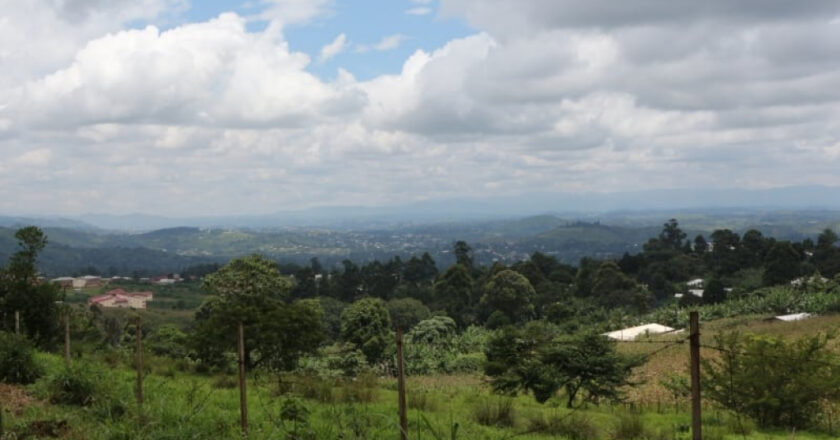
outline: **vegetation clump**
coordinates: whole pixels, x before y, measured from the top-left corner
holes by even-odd
[[[28,384],[32,383],[42,375],[42,368],[35,360],[33,353],[33,348],[30,343],[25,337],[6,332],[0,332],[0,382],[14,384]]]
[[[827,347],[831,337],[824,335],[815,335],[791,341],[787,341],[778,337],[758,336],[744,336],[737,333],[718,335],[715,348],[721,353],[718,358],[704,360],[704,379],[706,396],[725,408],[750,417],[763,427],[777,427],[800,429],[812,427],[820,411],[822,402],[840,399],[840,358]]]

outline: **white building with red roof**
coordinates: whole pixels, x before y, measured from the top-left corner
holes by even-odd
[[[127,292],[122,289],[114,289],[102,295],[95,296],[88,299],[88,304],[108,308],[125,308],[146,309],[148,301],[153,300],[153,293],[148,291],[142,292]]]

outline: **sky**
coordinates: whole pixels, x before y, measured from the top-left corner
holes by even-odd
[[[759,189],[803,185],[840,186],[840,2],[772,0],[637,1],[587,0],[246,0],[0,0],[0,214],[144,213],[180,216],[259,214],[321,206],[388,206],[428,200],[555,193],[617,192],[688,188]]]

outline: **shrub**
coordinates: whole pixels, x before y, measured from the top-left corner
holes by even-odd
[[[547,434],[553,437],[563,437],[572,440],[594,440],[599,438],[599,431],[589,417],[575,413],[568,413],[564,415],[554,415],[549,417],[545,417],[542,412],[536,412],[529,415],[528,420],[528,431],[531,432]]]
[[[720,358],[704,361],[704,390],[709,398],[728,409],[752,418],[762,427],[808,428],[812,425],[820,411],[820,401],[840,398],[840,368],[837,357],[827,346],[830,337],[815,335],[788,342],[776,337],[744,337],[734,333],[717,337],[717,347],[721,352]]]
[[[510,427],[514,426],[515,422],[515,411],[512,398],[494,397],[480,399],[472,406],[473,417],[479,424],[487,426]]]
[[[340,401],[347,403],[369,403],[374,401],[378,395],[377,390],[377,378],[372,374],[368,373],[359,376],[357,379],[346,380],[344,385],[340,391]]]
[[[98,392],[98,384],[101,380],[101,375],[82,364],[78,364],[64,369],[50,378],[48,388],[51,403],[83,406],[87,406],[93,403],[96,399]]]
[[[466,373],[477,373],[481,371],[486,361],[486,357],[484,353],[472,353],[458,354],[452,362],[451,369],[453,372]]]
[[[291,392],[304,398],[318,401],[322,403],[334,403],[336,399],[334,391],[335,387],[335,380],[312,376],[301,376],[296,378],[287,386],[287,382],[281,382],[281,393]]]
[[[407,404],[408,408],[423,411],[433,411],[437,409],[437,400],[428,391],[414,390],[409,390],[407,393]]]
[[[33,354],[33,349],[31,345],[25,337],[3,332],[0,335],[0,382],[18,384],[26,384],[33,383],[36,379],[42,375],[42,369],[35,361]]]
[[[230,389],[238,387],[238,381],[236,377],[229,375],[221,375],[212,381],[212,388],[223,389]]]
[[[640,416],[637,414],[622,414],[619,419],[615,424],[612,438],[615,440],[631,440],[642,439],[645,435],[644,426]]]
[[[588,416],[573,413],[573,414],[561,417],[552,421],[553,433],[559,436],[568,438],[570,440],[595,440],[599,438],[599,432],[596,426]]]

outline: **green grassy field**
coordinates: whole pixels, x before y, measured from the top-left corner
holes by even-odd
[[[93,397],[85,406],[58,404],[50,382],[65,369],[62,357],[42,352],[36,357],[45,368],[44,376],[29,387],[0,385],[0,401],[4,409],[3,424],[7,433],[5,438],[132,439],[240,438],[239,395],[235,374],[197,374],[190,362],[146,355],[143,409],[136,404],[134,390],[136,375],[130,350],[90,353],[72,362],[96,387]],[[627,403],[565,409],[561,397],[540,405],[530,396],[505,397],[492,394],[483,377],[474,375],[454,376],[419,376],[407,378],[409,439],[542,439],[546,438],[593,439],[690,439],[688,400],[672,396],[659,382],[670,373],[687,373],[688,344],[668,346],[662,342],[677,342],[686,335],[651,337],[650,342],[619,343],[620,352],[654,355],[634,373],[638,385],[627,389]],[[396,382],[393,378],[364,376],[352,380],[293,376],[278,376],[260,372],[248,376],[249,439],[398,439]],[[704,403],[704,439],[837,439],[836,420],[825,420],[818,432],[780,432],[758,431],[752,423]],[[712,344],[715,333],[733,330],[792,338],[840,329],[840,316],[832,315],[791,323],[767,323],[759,315],[725,319],[702,324],[703,344]],[[145,318],[167,323],[169,311],[150,310]],[[703,349],[703,356],[715,356],[714,350]],[[113,313],[132,313],[123,309]]]
[[[6,386],[0,388],[7,431],[16,434],[5,438],[135,439],[239,438],[239,396],[234,375],[202,375],[180,371],[176,362],[148,359],[152,367],[146,371],[144,386],[145,401],[141,411],[134,399],[135,373],[123,363],[131,359],[110,360],[112,367],[108,367],[105,359],[78,365],[95,378],[100,389],[89,405],[83,407],[50,403],[49,378],[64,369],[62,358],[42,353],[38,359],[47,366],[47,375],[36,383],[25,388]],[[529,395],[510,398],[493,395],[480,377],[471,376],[437,376],[433,377],[411,377],[407,380],[409,411],[409,439],[532,439],[555,438],[586,439],[690,439],[687,403],[678,407],[664,401],[655,406],[635,404],[594,406],[573,410],[564,409],[560,400],[539,405]],[[249,375],[248,384],[249,439],[398,439],[396,383],[390,378],[363,377],[352,381],[320,380],[304,377],[287,377],[281,382],[275,376]],[[707,406],[704,415],[705,439],[792,439],[788,432],[759,432],[749,423]],[[807,439],[837,438],[830,435],[798,432],[794,438]]]

